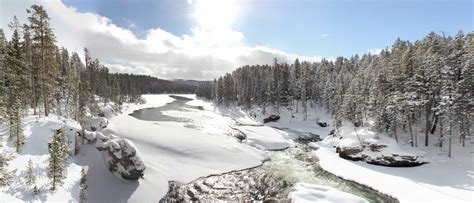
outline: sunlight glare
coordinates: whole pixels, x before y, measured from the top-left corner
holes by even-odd
[[[195,4],[195,11],[194,15],[196,18],[201,28],[208,29],[217,29],[230,28],[232,24],[235,17],[237,11],[237,7],[234,0],[200,0],[192,2]]]

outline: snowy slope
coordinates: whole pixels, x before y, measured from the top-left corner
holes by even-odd
[[[47,144],[54,134],[55,130],[66,125],[66,130],[68,137],[81,128],[77,122],[51,114],[47,117],[38,118],[34,116],[29,116],[24,119],[24,133],[27,140],[20,153],[15,155],[8,165],[9,170],[16,170],[14,177],[13,183],[6,187],[0,188],[0,202],[16,202],[31,201],[38,202],[71,200],[78,199],[80,172],[82,167],[71,159],[67,170],[68,174],[62,186],[57,188],[54,192],[50,190],[49,179],[47,178],[46,171],[48,163],[49,155]],[[37,176],[36,183],[41,193],[37,196],[33,196],[32,189],[24,184],[27,164],[31,158]],[[15,151],[13,144],[7,142],[6,136],[2,138],[1,145],[5,147],[0,148],[0,153],[6,154]],[[71,141],[70,146],[75,145]]]

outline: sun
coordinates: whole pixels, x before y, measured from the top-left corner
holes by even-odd
[[[195,9],[194,16],[197,20],[201,28],[208,29],[219,29],[230,28],[235,18],[237,12],[237,8],[235,0],[198,0],[193,2]]]

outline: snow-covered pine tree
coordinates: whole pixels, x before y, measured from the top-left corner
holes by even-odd
[[[7,43],[6,39],[4,35],[3,29],[0,28],[0,123],[5,122],[6,112],[6,110],[5,105],[7,96],[6,98],[5,74],[4,57],[5,59],[6,47]]]
[[[296,58],[294,63],[292,67],[293,71],[292,70],[292,74],[290,74],[290,82],[292,98],[296,101],[296,107],[295,112],[298,113],[299,109],[299,102],[301,98],[302,82],[301,77],[302,73],[302,69],[301,64],[298,58]],[[293,103],[293,101],[290,102]]]
[[[79,196],[80,202],[85,202],[87,199],[87,193],[86,195],[87,189],[88,188],[87,181],[86,172],[84,168],[82,168],[81,172],[80,187],[80,191]]]
[[[27,169],[25,179],[25,183],[29,186],[36,186],[36,176],[32,160],[30,158],[28,162]]]
[[[34,110],[34,114],[36,114],[35,95],[36,91],[33,91],[34,80],[32,72],[33,70],[33,55],[34,57],[32,46],[30,31],[27,25],[23,25],[23,34],[22,51],[24,55],[26,69],[27,71],[26,76],[28,81],[27,84],[27,88],[22,90],[24,93],[25,98],[23,98],[23,102],[24,102],[23,106],[27,106],[30,105]]]
[[[279,69],[278,73],[279,71],[278,77],[279,75],[278,84],[279,102],[282,107],[287,107],[289,106],[292,99],[290,79],[290,69],[288,63],[283,63],[285,64],[279,64],[278,69]],[[292,109],[289,110],[292,111]]]
[[[61,185],[64,178],[66,177],[67,169],[68,148],[65,133],[63,128],[59,128],[56,132],[52,140],[49,144],[49,155],[50,153],[49,163],[47,171],[47,175],[50,180],[51,185],[53,190],[55,190],[57,185]]]
[[[307,104],[308,96],[311,85],[310,80],[310,75],[309,77],[310,71],[310,64],[306,62],[303,62],[302,64],[301,79],[301,96],[300,98],[302,107],[303,115],[303,120],[306,120],[307,118],[308,113],[307,108],[308,107]]]
[[[77,53],[73,52],[73,53],[68,63],[69,63],[69,68],[67,72],[66,73],[66,97],[67,110],[66,114],[71,118],[76,119],[74,120],[79,120],[78,112],[79,100],[79,94],[80,88],[79,84],[80,80],[79,76],[81,68],[82,63],[81,65],[80,59]]]
[[[50,101],[53,97],[52,95],[53,91],[52,90],[55,84],[55,78],[57,74],[58,65],[55,59],[55,37],[52,29],[49,24],[49,17],[45,10],[42,6],[36,5],[32,5],[31,9],[27,9],[27,13],[31,15],[28,19],[30,23],[28,26],[31,31],[32,46],[35,53],[37,53],[37,60],[36,62],[38,66],[38,78],[42,93],[43,104],[44,108],[44,115],[48,117],[50,106]]]
[[[8,185],[12,182],[13,178],[14,172],[10,171],[7,170],[8,162],[10,157],[0,154],[0,186],[4,186]]]
[[[26,99],[25,91],[28,87],[28,74],[22,52],[19,33],[20,29],[20,25],[15,15],[13,22],[8,25],[13,31],[12,40],[8,43],[6,52],[4,66],[5,64],[5,70],[7,93],[7,104],[8,106],[7,111],[10,128],[10,137],[15,139],[16,151],[19,152],[20,148],[24,143],[25,139],[23,134],[22,125],[23,111],[25,108],[24,104]]]

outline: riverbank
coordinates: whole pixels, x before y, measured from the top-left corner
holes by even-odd
[[[340,158],[336,152],[334,140],[328,137],[329,141],[311,144],[319,149],[313,152],[320,159],[319,163],[323,169],[340,177],[366,185],[396,198],[402,202],[470,202],[474,201],[474,152],[473,141],[466,141],[466,148],[455,146],[452,159],[447,157],[447,147],[441,148],[435,146],[421,147],[410,149],[407,143],[401,143],[393,147],[401,152],[405,150],[412,151],[423,155],[428,164],[410,168],[393,168],[382,166],[371,165],[364,162],[355,162]],[[324,139],[332,129],[331,117],[322,109],[314,108],[308,111],[308,119],[304,120],[302,113],[291,113],[283,109],[277,109],[267,108],[265,115],[260,108],[245,110],[235,107],[218,107],[211,104],[197,103],[208,109],[231,116],[240,122],[255,125],[261,125],[263,119],[271,114],[279,114],[281,117],[280,121],[264,124],[282,129],[286,128],[320,135]],[[327,122],[330,127],[322,128],[316,124],[318,121]],[[422,140],[424,135],[420,132],[418,140]],[[457,141],[452,144],[458,145]]]
[[[197,103],[210,104],[202,100],[182,101],[174,100],[165,105],[154,108],[136,109],[125,112],[139,119],[143,119],[149,122],[164,126],[183,128],[188,128],[204,134],[232,140],[234,145],[242,145],[250,147],[269,156],[269,160],[260,167],[252,167],[252,169],[232,170],[225,172],[217,172],[210,176],[203,176],[191,181],[172,174],[168,177],[171,182],[167,196],[162,201],[185,200],[232,200],[238,199],[253,200],[288,199],[291,192],[300,192],[294,198],[298,197],[302,200],[317,196],[322,200],[335,201],[337,198],[327,193],[325,198],[320,196],[324,194],[320,189],[320,184],[334,186],[332,192],[341,190],[360,195],[374,202],[388,200],[374,191],[368,191],[354,183],[347,182],[321,170],[315,163],[301,154],[311,153],[311,151],[298,152],[301,148],[295,146],[296,144],[293,140],[300,135],[290,132],[276,129],[272,127],[260,125],[246,125],[201,106],[193,105]],[[295,190],[297,183],[306,179],[311,179],[314,187],[298,187],[303,191]],[[235,128],[246,137],[240,144],[234,134]],[[362,198],[352,195],[348,195],[353,202],[358,202]],[[242,161],[252,158],[245,154],[241,154]],[[207,137],[197,133],[194,138],[201,139]],[[181,140],[185,142],[194,142],[194,140]],[[220,167],[227,162],[217,163]],[[179,149],[179,146],[172,146],[173,149]],[[136,125],[127,121],[127,125]],[[286,182],[284,186],[275,183],[282,183]],[[299,153],[292,155],[293,150]],[[204,160],[200,163],[207,166]],[[131,136],[129,132],[124,136]],[[216,144],[222,145],[219,140]],[[150,158],[144,157],[145,161]],[[137,145],[138,149],[142,148]],[[110,129],[114,129],[113,125]]]
[[[267,157],[260,151],[247,145],[239,143],[233,138],[228,136],[221,136],[205,133],[200,130],[183,127],[182,123],[166,121],[147,121],[138,119],[130,115],[134,110],[149,108],[158,108],[176,100],[166,95],[144,95],[146,104],[130,104],[124,107],[121,113],[110,118],[110,125],[102,131],[107,134],[114,134],[120,137],[128,139],[134,143],[146,165],[144,178],[134,182],[125,181],[119,185],[110,188],[110,181],[102,180],[94,182],[89,189],[89,199],[99,202],[124,201],[135,202],[156,202],[167,193],[168,181],[189,182],[198,178],[234,170],[239,170],[260,165]]]

